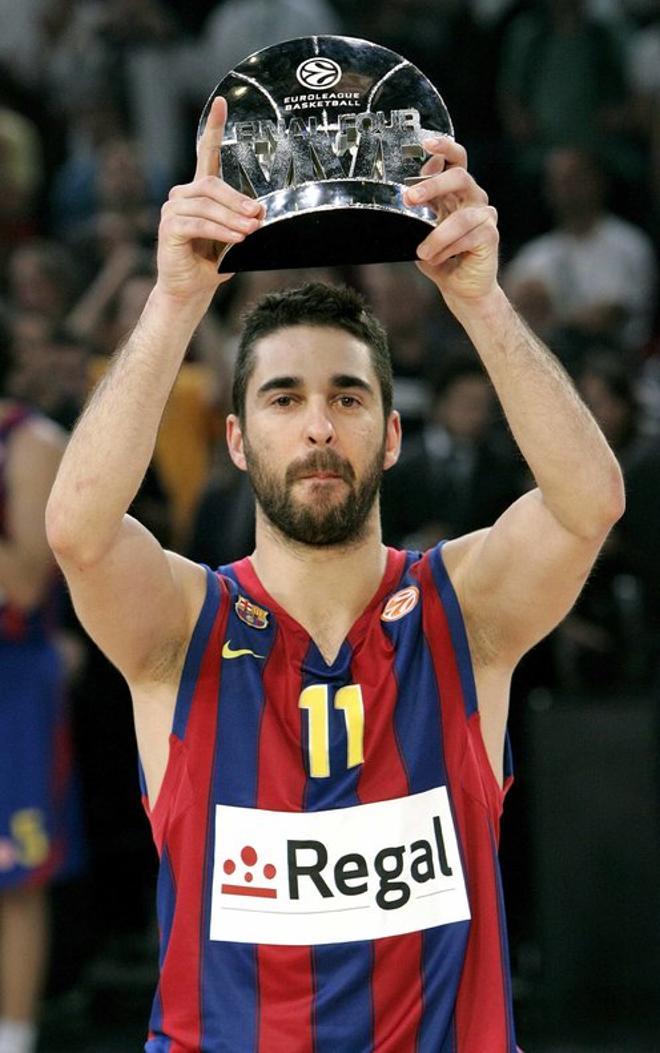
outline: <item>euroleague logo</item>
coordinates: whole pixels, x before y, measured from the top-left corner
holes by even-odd
[[[297,67],[296,76],[299,82],[305,87],[317,90],[323,90],[335,87],[342,78],[343,71],[337,62],[329,58],[318,57],[305,60]]]
[[[419,589],[415,586],[410,586],[401,590],[392,596],[388,601],[381,615],[381,620],[388,622],[393,622],[402,618],[413,610],[419,601]]]

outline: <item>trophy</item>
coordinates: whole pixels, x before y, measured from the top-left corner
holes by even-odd
[[[403,190],[424,178],[419,174],[427,156],[420,143],[428,136],[453,135],[452,120],[438,91],[415,66],[384,46],[339,35],[295,38],[262,50],[245,59],[221,80],[210,96],[200,119],[198,137],[203,132],[212,100],[220,94],[228,101],[228,119],[221,151],[222,177],[233,187],[259,200],[265,210],[262,226],[242,242],[228,247],[219,264],[220,272],[233,272],[413,260],[418,246],[438,220],[429,205],[413,206],[404,203]]]

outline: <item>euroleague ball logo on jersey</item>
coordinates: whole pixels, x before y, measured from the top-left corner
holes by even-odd
[[[324,90],[336,87],[343,75],[343,71],[337,62],[328,58],[317,57],[305,60],[299,65],[296,71],[296,76],[299,82],[305,87],[317,90]]]
[[[388,622],[393,622],[402,618],[413,610],[416,606],[419,600],[419,589],[415,586],[410,586],[401,590],[390,597],[381,615],[381,620]]]

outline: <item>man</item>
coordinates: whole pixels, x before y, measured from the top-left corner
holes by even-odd
[[[68,868],[75,868],[75,845],[72,840],[68,731],[63,696],[64,666],[54,639],[52,591],[54,567],[44,528],[44,512],[64,445],[59,429],[25,404],[9,396],[12,363],[7,353],[9,335],[0,317],[0,1053],[31,1053],[36,1047],[39,1004],[47,968],[49,933],[48,884]]]
[[[261,303],[246,324],[234,385],[235,411],[226,421],[230,455],[239,468],[249,471],[258,501],[255,554],[217,575],[164,550],[126,513],[151,456],[161,413],[192,334],[224,276],[217,275],[218,246],[246,238],[260,224],[260,208],[216,177],[227,104],[216,100],[200,145],[195,180],[172,191],[159,228],[158,279],[139,324],[95,393],[72,438],[48,504],[48,533],[83,623],[130,683],[148,807],[161,858],[159,885],[162,969],[146,1050],[155,1051],[435,1051],[514,1053],[515,1043],[495,847],[506,774],[503,761],[509,682],[514,664],[569,610],[624,503],[620,471],[602,435],[557,364],[520,322],[498,287],[495,212],[467,172],[464,149],[447,139],[430,141],[429,179],[408,193],[409,199],[434,201],[440,221],[419,248],[420,264],[472,339],[493,380],[512,430],[539,484],[489,528],[449,542],[422,558],[382,547],[377,496],[380,473],[397,461],[401,439],[381,329],[350,295],[311,287]]]
[[[555,223],[554,228],[524,244],[507,268],[506,280],[511,296],[529,320],[547,329],[564,330],[574,333],[584,346],[598,339],[626,349],[634,360],[650,336],[654,311],[657,273],[653,243],[643,230],[605,208],[605,175],[594,156],[580,149],[564,147],[549,152],[544,165],[546,195]]]

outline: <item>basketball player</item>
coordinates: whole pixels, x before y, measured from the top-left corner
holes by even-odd
[[[48,952],[48,883],[67,863],[66,825],[68,754],[65,747],[62,664],[53,637],[47,601],[55,570],[44,527],[45,506],[64,446],[59,429],[24,405],[3,396],[3,375],[8,364],[5,343],[0,335],[0,1053],[29,1053],[36,1048],[37,1017]]]
[[[247,238],[261,221],[259,207],[218,178],[218,158],[227,105],[216,99],[200,146],[194,181],[172,191],[160,223],[157,282],[138,325],[93,396],[67,449],[49,502],[47,530],[83,623],[131,684],[148,813],[161,858],[158,892],[162,968],[146,1048],[151,1053],[327,1053],[512,1053],[516,1050],[502,901],[496,862],[498,822],[509,775],[504,742],[509,682],[518,658],[556,625],[571,607],[624,501],[620,470],[602,435],[556,361],[519,320],[497,284],[497,218],[468,172],[464,149],[448,139],[430,142],[429,179],[407,196],[434,203],[439,222],[419,248],[420,266],[468,333],[494,385],[514,435],[538,483],[493,525],[420,555],[384,549],[380,538],[378,489],[381,473],[397,461],[401,440],[383,331],[352,294],[314,285],[264,299],[248,317],[238,358],[227,439],[234,464],[249,473],[258,504],[254,555],[213,573],[160,548],[141,525],[125,515],[149,463],[161,414],[190,338],[222,280],[215,267],[220,246]]]

